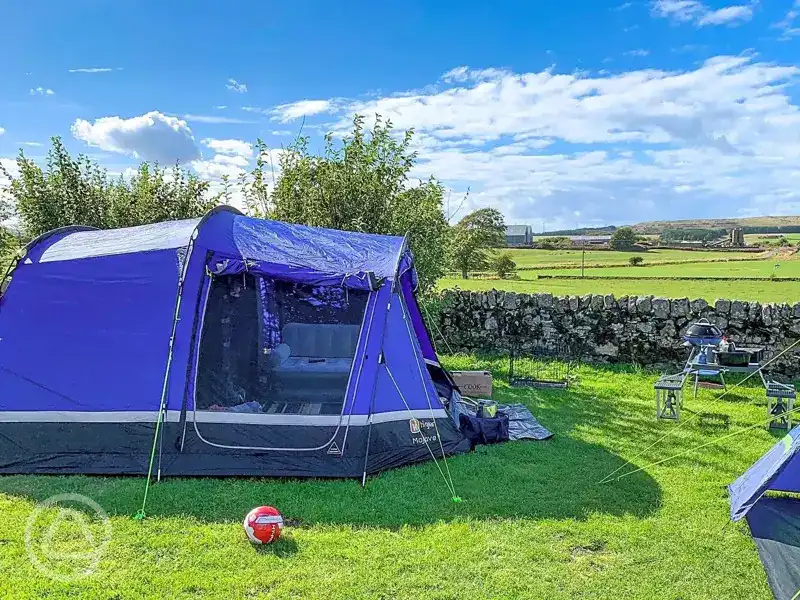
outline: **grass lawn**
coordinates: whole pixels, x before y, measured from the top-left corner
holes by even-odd
[[[0,476],[0,597],[5,598],[376,598],[546,598],[550,600],[574,598],[771,598],[765,576],[745,524],[728,524],[728,503],[725,487],[776,441],[776,437],[759,427],[724,443],[723,447],[708,447],[609,484],[597,482],[628,459],[639,467],[764,419],[764,390],[749,387],[719,402],[705,389],[697,402],[687,398],[684,419],[696,411],[730,415],[730,428],[716,428],[697,418],[652,450],[636,455],[677,425],[654,420],[653,375],[631,369],[581,368],[579,385],[571,391],[510,389],[498,380],[495,399],[525,402],[556,437],[547,442],[517,442],[483,448],[447,461],[461,502],[453,504],[433,462],[395,470],[370,479],[363,490],[357,481],[305,481],[246,479],[169,479],[152,487],[148,520],[132,520],[141,498],[143,478]],[[41,575],[28,561],[24,542],[26,522],[37,501],[62,492],[77,492],[93,498],[110,514],[111,540],[95,573],[73,582],[58,582]],[[280,543],[257,551],[247,543],[240,521],[251,507],[261,504],[276,505],[290,522]],[[449,367],[493,368],[499,380],[502,364],[451,356]],[[66,527],[49,541],[49,547],[78,550]]]

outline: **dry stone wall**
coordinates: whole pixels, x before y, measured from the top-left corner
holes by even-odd
[[[545,347],[578,346],[586,360],[597,362],[625,362],[665,369],[682,365],[688,355],[680,335],[689,324],[701,318],[706,318],[723,329],[729,338],[738,344],[766,346],[773,356],[800,338],[800,305],[770,304],[721,299],[711,304],[702,299],[669,299],[647,296],[616,298],[612,295],[593,295],[558,297],[548,294],[521,294],[499,291],[473,292],[447,289],[442,295],[442,308],[439,314],[439,328],[453,350],[506,352],[515,349],[523,352]],[[800,355],[799,346],[774,362],[774,370],[789,376],[800,376]]]

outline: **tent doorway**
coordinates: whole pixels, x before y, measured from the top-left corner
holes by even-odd
[[[370,292],[331,286],[315,286],[244,274],[212,277],[201,333],[195,399],[197,411],[254,415],[342,415]]]

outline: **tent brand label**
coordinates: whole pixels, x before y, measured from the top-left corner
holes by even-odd
[[[437,435],[426,435],[426,433],[431,433],[435,429],[435,424],[433,420],[422,420],[413,418],[409,420],[409,425],[412,436],[412,443],[415,445],[429,444],[438,440]]]
[[[431,420],[420,420],[415,418],[409,419],[409,426],[411,434],[417,434],[424,430],[434,428],[434,422]]]
[[[417,445],[429,444],[437,441],[438,439],[437,435],[427,436],[423,434],[412,438],[412,444]]]

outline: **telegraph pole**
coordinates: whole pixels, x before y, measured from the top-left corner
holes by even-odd
[[[581,271],[581,278],[584,278],[585,258],[585,242],[586,244],[585,238],[582,243],[582,250]]]

